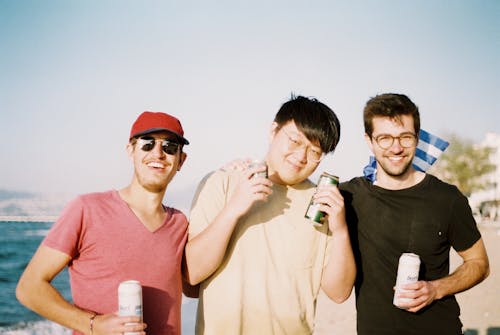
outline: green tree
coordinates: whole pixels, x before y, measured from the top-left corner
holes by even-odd
[[[495,165],[491,163],[490,158],[493,149],[489,147],[479,146],[475,144],[470,140],[454,134],[444,137],[449,141],[450,145],[433,166],[429,170],[429,172],[439,177],[445,181],[458,187],[465,196],[470,196],[472,192],[484,189],[491,186],[489,180],[483,177],[495,169]]]

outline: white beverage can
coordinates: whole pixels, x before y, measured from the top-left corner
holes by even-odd
[[[398,298],[396,297],[398,293],[404,291],[400,287],[403,285],[416,282],[418,281],[420,266],[421,261],[419,256],[413,253],[404,253],[399,257],[399,262],[397,275],[395,292],[393,302],[394,305],[401,308],[400,304],[404,302],[408,302],[413,299],[407,298]]]
[[[251,168],[259,166],[259,167],[261,166],[265,168],[265,171],[258,172],[253,174],[252,177],[253,178],[261,177],[268,178],[268,172],[266,162],[261,160],[254,160],[249,164],[249,168]]]
[[[142,288],[139,281],[135,280],[127,280],[119,284],[118,291],[119,313],[120,316],[139,316],[142,323],[143,317],[142,290]],[[140,334],[139,332],[125,332],[124,335],[133,335]]]

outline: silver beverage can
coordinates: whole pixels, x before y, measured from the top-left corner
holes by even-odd
[[[139,281],[135,280],[126,280],[128,281],[121,282],[118,288],[119,316],[139,316],[142,322],[143,318],[142,288]],[[133,335],[140,334],[139,332],[125,332],[124,335]]]
[[[398,293],[403,291],[400,287],[403,285],[416,282],[418,281],[420,266],[421,261],[419,256],[413,253],[404,253],[399,257],[399,262],[393,302],[395,306],[399,307],[401,303],[410,301],[413,299],[405,298],[398,298],[396,297]]]
[[[314,203],[313,197],[312,197],[305,214],[305,218],[310,219],[316,225],[322,225],[323,220],[325,213],[319,210],[320,203]],[[317,186],[324,185],[339,185],[339,177],[334,175],[329,174],[324,171],[320,176],[318,181]]]
[[[253,168],[258,166],[262,166],[265,167],[265,171],[254,173],[252,176],[252,178],[262,177],[267,178],[268,176],[268,172],[266,162],[261,160],[254,160],[250,162],[249,167],[249,168]]]

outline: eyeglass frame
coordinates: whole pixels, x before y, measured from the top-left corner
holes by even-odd
[[[403,148],[411,148],[416,146],[418,142],[418,139],[415,133],[408,132],[404,133],[403,133],[398,136],[394,136],[387,134],[381,134],[375,137],[373,136],[371,137],[377,144],[381,149],[386,150],[392,147],[396,138],[398,141],[399,145]],[[391,140],[389,145],[387,146],[383,146],[379,143],[382,136],[388,139],[390,138]],[[412,143],[408,145],[401,142],[402,138],[404,139],[405,137],[409,138],[410,136],[411,138]]]
[[[182,144],[181,144],[174,140],[166,138],[160,139],[162,138],[155,138],[149,135],[145,135],[135,138],[131,141],[133,145],[138,144],[140,142],[144,144],[139,145],[140,150],[147,152],[151,151],[155,148],[157,141],[161,141],[162,152],[168,155],[173,156],[182,151]],[[170,147],[175,147],[175,152],[170,152],[165,148]],[[145,145],[152,144],[154,145],[149,149],[145,149]],[[146,143],[147,140],[150,143]],[[153,141],[153,143],[150,142]]]
[[[301,140],[297,140],[293,139],[290,135],[285,129],[286,128],[281,128],[281,129],[286,136],[288,140],[288,149],[293,152],[297,152],[302,150],[305,149],[306,151],[306,155],[308,160],[315,163],[320,163],[322,160],[326,155],[322,150],[321,152],[321,157],[318,159],[312,158],[311,160],[309,153],[310,152],[314,152],[314,151],[311,146],[307,144],[302,142]],[[294,149],[290,147],[295,145],[298,145],[298,147]]]

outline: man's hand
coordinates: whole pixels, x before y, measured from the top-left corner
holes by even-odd
[[[261,166],[257,166],[248,169],[243,174],[243,178],[237,186],[226,207],[239,216],[245,214],[256,201],[265,201],[272,192],[272,182],[268,179],[264,177],[252,177],[256,173],[265,171],[265,167]]]
[[[104,315],[97,315],[94,319],[93,324],[92,335],[101,335],[122,334],[126,332],[136,332],[140,334],[145,335],[146,334],[144,330],[147,325],[141,321],[139,316],[118,316],[115,314],[106,314]]]
[[[224,171],[245,171],[249,166],[252,161],[252,159],[248,158],[244,159],[236,159],[227,163],[223,166],[220,169]]]
[[[402,285],[401,290],[397,293],[397,298],[402,298],[413,299],[406,302],[402,302],[398,307],[414,313],[431,304],[435,300],[437,299],[437,291],[435,287],[432,282],[426,281],[419,281],[414,283]]]
[[[347,229],[345,218],[345,211],[344,200],[337,186],[335,185],[321,185],[317,187],[316,192],[313,197],[315,203],[321,204],[319,210],[326,213],[329,226],[330,230],[333,232],[339,229]]]

